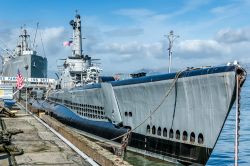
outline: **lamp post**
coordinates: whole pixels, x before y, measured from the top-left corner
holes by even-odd
[[[174,35],[174,31],[172,29],[168,35],[163,35],[168,38],[169,42],[169,49],[168,47],[169,55],[169,64],[168,71],[170,74],[171,70],[172,58],[172,49],[174,40],[180,37],[179,35]]]

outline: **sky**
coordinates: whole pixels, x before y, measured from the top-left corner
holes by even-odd
[[[70,39],[72,35],[72,31],[69,21],[74,18],[76,9],[81,16],[82,22],[82,31],[84,39],[83,44],[83,53],[89,55],[93,58],[101,58],[100,64],[104,74],[127,73],[143,69],[149,69],[157,71],[163,71],[168,69],[168,40],[165,35],[168,35],[171,30],[180,37],[174,41],[173,48],[172,68],[181,69],[185,67],[215,66],[238,60],[241,64],[250,63],[250,58],[249,54],[250,50],[250,0],[244,0],[148,0],[58,0],[0,0],[0,48],[15,49],[21,26],[25,26],[28,30],[31,36],[31,41],[33,44],[37,22],[39,22],[39,26],[35,44],[35,47],[39,54],[48,58],[48,70],[55,71],[60,63],[58,59],[72,55],[70,48],[64,47],[62,43]],[[0,49],[0,55],[4,54]]]

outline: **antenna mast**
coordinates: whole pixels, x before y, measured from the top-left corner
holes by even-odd
[[[73,50],[72,55],[76,57],[81,57],[82,55],[82,43],[81,26],[81,21],[80,16],[81,15],[77,14],[77,9],[76,12],[75,19],[70,21],[70,25],[72,26],[73,30]]]
[[[37,22],[36,31],[35,30],[35,35],[33,43],[33,49],[35,49],[35,44],[37,32],[39,24],[39,22]]]
[[[174,40],[180,37],[179,35],[174,35],[174,31],[172,29],[169,34],[170,35],[165,35],[165,37],[167,37],[169,41],[169,49],[168,47],[169,55],[169,66],[168,71],[170,74],[171,70],[172,58],[172,52],[173,54],[172,49]]]

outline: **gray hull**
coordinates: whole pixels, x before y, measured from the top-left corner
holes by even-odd
[[[18,69],[19,69],[23,77],[36,78],[47,78],[47,58],[36,55],[27,55],[23,56],[16,56],[16,57],[5,62],[3,66],[3,71],[2,75],[8,77],[16,77]]]
[[[173,82],[175,73],[163,75],[146,77],[135,79],[120,81],[115,81],[107,83],[95,84],[83,87],[75,88],[68,90],[58,90],[51,93],[49,99],[54,102],[65,105],[72,112],[83,119],[90,120],[94,122],[107,122],[117,126],[119,125],[125,128],[137,129],[133,131],[130,146],[135,148],[135,151],[163,159],[167,157],[171,157],[181,162],[190,163],[206,164],[207,161],[216,143],[228,114],[232,106],[235,99],[235,81],[237,66],[224,66],[220,67],[188,71],[181,75],[168,97],[164,99],[166,94]],[[150,118],[144,122],[144,121],[151,114]],[[162,105],[159,104],[163,101]]]

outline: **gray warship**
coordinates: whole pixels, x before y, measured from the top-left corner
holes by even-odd
[[[68,56],[64,62],[60,77],[57,83],[56,89],[48,91],[47,100],[40,102],[34,103],[33,106],[45,108],[52,115],[64,123],[70,125],[87,133],[95,137],[117,142],[122,143],[122,146],[127,145],[127,149],[139,153],[164,160],[182,163],[186,165],[205,165],[209,158],[216,144],[228,115],[235,101],[236,95],[236,82],[239,80],[240,85],[242,86],[246,77],[246,71],[237,64],[230,64],[223,66],[196,68],[189,68],[180,72],[140,77],[121,80],[114,80],[113,77],[104,77],[100,76],[102,71],[99,67],[94,65],[91,57],[82,53],[81,19],[78,13],[70,23],[73,29],[73,38],[72,55]]]
[[[37,52],[31,48],[31,44],[29,44],[29,41],[30,35],[27,34],[27,30],[24,28],[21,29],[21,34],[19,37],[19,41],[14,51],[10,53],[9,53],[3,57],[2,72],[2,76],[9,77],[16,77],[17,73],[18,69],[23,76],[23,77],[34,78],[47,78],[47,59],[48,58],[37,55]]]

